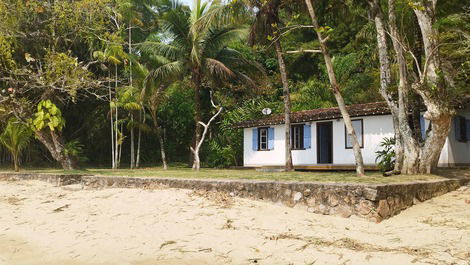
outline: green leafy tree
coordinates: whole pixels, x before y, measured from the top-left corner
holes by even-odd
[[[245,39],[248,33],[246,27],[223,20],[214,19],[216,11],[224,8],[217,2],[204,2],[196,0],[191,11],[186,7],[177,5],[163,14],[160,20],[163,31],[153,35],[141,46],[143,51],[159,60],[159,66],[151,70],[148,78],[155,81],[175,82],[189,76],[194,90],[195,104],[195,143],[199,142],[202,133],[201,120],[201,90],[207,82],[213,82],[238,81],[255,86],[257,80],[250,77],[255,73],[263,72],[256,62],[248,60],[238,51],[228,48],[229,43]]]
[[[30,128],[22,123],[15,119],[10,119],[7,124],[2,134],[0,134],[0,144],[4,146],[11,154],[13,160],[14,166],[15,171],[19,171],[20,157],[21,153],[28,145],[30,141],[32,134],[33,134]]]

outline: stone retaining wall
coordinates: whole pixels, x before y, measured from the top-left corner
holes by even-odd
[[[310,182],[255,181],[251,180],[220,180],[182,179],[170,178],[107,176],[32,174],[2,174],[0,178],[13,180],[26,179],[34,179],[46,181],[58,185],[81,184],[84,189],[121,188],[150,188],[160,185],[177,188],[225,192],[235,196],[259,200],[265,200],[285,205],[291,207],[302,208],[310,212],[328,215],[338,215],[346,218],[355,215],[377,222],[390,217],[415,204],[454,190],[463,185],[465,181],[454,179],[434,181],[410,183],[376,184],[345,184]]]

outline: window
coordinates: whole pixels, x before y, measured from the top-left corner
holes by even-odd
[[[297,150],[304,149],[304,125],[302,124],[298,124],[300,125],[292,125],[291,128],[291,141],[292,149]]]
[[[455,132],[456,140],[461,142],[465,142],[469,140],[467,137],[467,123],[465,118],[461,116],[456,116],[454,119]]]
[[[354,129],[361,148],[365,147],[364,146],[363,124],[363,120],[362,119],[358,119],[356,120],[352,120],[352,125]],[[352,149],[353,147],[352,141],[351,137],[347,134],[347,130],[345,126],[345,148],[348,149]]]
[[[268,147],[268,128],[259,128],[258,131],[258,144],[259,142],[258,150],[269,150]]]

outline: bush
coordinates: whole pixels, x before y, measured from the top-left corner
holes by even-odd
[[[385,172],[393,170],[395,163],[395,140],[394,136],[389,138],[384,138],[382,142],[380,143],[380,147],[382,147],[382,150],[376,152],[376,160],[375,160],[379,168],[382,172]]]

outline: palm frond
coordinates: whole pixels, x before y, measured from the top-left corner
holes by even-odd
[[[178,46],[174,43],[170,44],[164,43],[160,41],[146,41],[140,45],[140,48],[142,52],[151,54],[164,57],[170,60],[177,60],[183,56],[184,54],[184,50],[183,48]]]
[[[209,75],[222,79],[226,79],[231,78],[236,76],[234,72],[224,64],[220,61],[211,58],[207,58],[205,61],[205,69]]]
[[[249,10],[244,2],[246,1],[232,1],[227,4],[223,4],[219,1],[213,1],[207,11],[194,22],[191,31],[194,32],[203,32],[210,28],[215,27],[220,27],[224,25],[231,24],[239,24],[237,25],[245,24],[250,16],[249,14]]]
[[[227,26],[220,28],[213,28],[209,30],[204,38],[202,45],[203,45],[203,49],[204,55],[209,57],[213,56],[217,53],[222,49],[232,42],[237,41],[241,41],[245,40],[248,35],[248,28],[245,26]]]
[[[152,82],[157,83],[157,84],[167,80],[173,79],[180,76],[184,73],[184,64],[180,61],[173,61],[171,62],[170,62],[160,66],[151,72],[150,73],[146,79],[148,80],[152,80]]]

